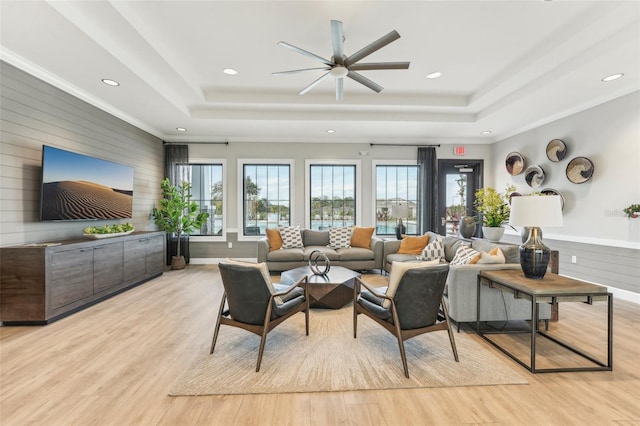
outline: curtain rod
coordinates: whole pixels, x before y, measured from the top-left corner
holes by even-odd
[[[229,141],[220,142],[220,141],[217,142],[213,141],[209,142],[205,141],[199,142],[171,142],[163,141],[163,145],[182,145],[199,144],[203,144],[224,145],[229,145]]]
[[[377,143],[370,143],[370,146],[406,146],[427,147],[439,147],[442,145],[438,144],[397,144]]]

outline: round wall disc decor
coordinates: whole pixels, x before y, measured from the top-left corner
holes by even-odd
[[[594,166],[591,160],[585,157],[576,157],[569,162],[566,169],[566,175],[569,181],[573,183],[580,184],[586,182],[591,179],[594,171]]]
[[[558,162],[564,159],[567,153],[567,149],[565,144],[562,140],[558,139],[554,139],[547,144],[546,150],[546,154],[549,159],[554,162]]]
[[[525,180],[528,185],[533,188],[537,188],[544,182],[545,176],[543,169],[538,165],[528,167],[525,171]]]
[[[520,153],[516,152],[510,152],[506,157],[505,163],[507,172],[512,176],[519,175],[524,170],[526,166],[526,162],[524,158]]]

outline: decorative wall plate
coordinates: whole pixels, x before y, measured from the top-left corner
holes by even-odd
[[[562,210],[564,210],[565,200],[563,195],[558,191],[554,189],[550,188],[546,188],[541,190],[540,189],[540,193],[546,195],[555,195],[560,196],[561,202],[561,206]]]
[[[558,139],[554,139],[547,144],[546,150],[546,154],[549,159],[554,162],[558,162],[564,159],[567,153],[567,149],[565,144],[562,140]]]
[[[506,157],[505,163],[507,172],[513,176],[519,175],[524,170],[526,166],[526,162],[524,158],[520,153],[516,152],[510,152]]]
[[[591,160],[585,157],[576,157],[569,162],[566,169],[566,175],[569,181],[573,183],[580,184],[586,182],[591,179],[594,171],[594,166]]]
[[[537,188],[544,182],[545,176],[543,169],[540,166],[536,165],[534,166],[529,166],[525,171],[525,180],[528,185],[533,188]]]

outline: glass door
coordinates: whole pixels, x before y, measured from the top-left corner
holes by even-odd
[[[439,233],[443,235],[449,235],[458,236],[461,218],[465,216],[473,216],[475,213],[473,204],[475,199],[475,193],[482,185],[482,176],[483,160],[444,160],[438,160],[438,199]],[[479,235],[479,225],[477,225],[475,236]]]

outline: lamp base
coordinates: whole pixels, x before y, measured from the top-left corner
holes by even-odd
[[[406,228],[402,221],[402,219],[399,219],[398,223],[395,229],[396,235],[397,240],[401,240],[403,238],[402,235],[406,233]]]
[[[530,230],[529,237],[526,242],[521,245],[519,250],[520,254],[520,263],[525,277],[532,279],[542,279],[546,273],[550,258],[551,250],[541,242],[541,229],[533,226]]]

